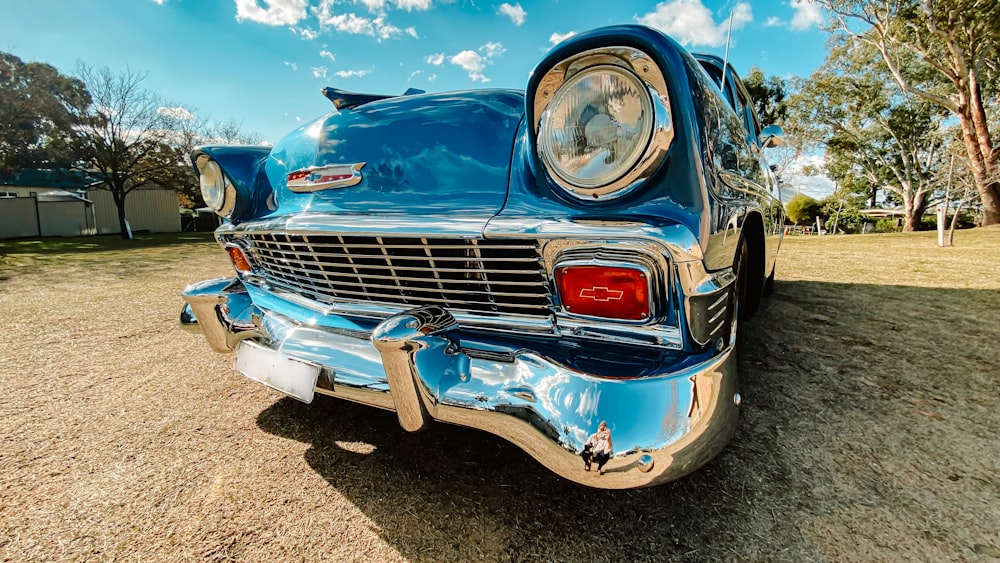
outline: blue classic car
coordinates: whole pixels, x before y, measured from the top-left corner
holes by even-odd
[[[247,377],[307,403],[318,393],[395,411],[404,430],[419,431],[438,421],[479,429],[506,438],[562,477],[588,486],[615,489],[650,486],[684,476],[716,455],[731,437],[738,418],[737,339],[740,324],[753,314],[772,282],[783,217],[778,184],[761,151],[781,139],[778,127],[761,128],[747,92],[730,66],[716,56],[692,55],[663,33],[641,26],[615,26],[577,35],[553,48],[531,73],[525,91],[493,89],[390,97],[324,90],[337,109],[295,131],[273,147],[207,146],[193,152],[203,196],[225,221],[214,234],[235,266],[235,277],[197,282],[183,291],[182,325],[203,333],[215,351],[236,353],[235,368]]]

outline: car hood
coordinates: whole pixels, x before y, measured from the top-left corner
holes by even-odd
[[[484,222],[501,210],[507,197],[512,149],[524,106],[523,92],[502,90],[480,90],[474,91],[397,97],[373,102],[355,108],[331,113],[293,132],[273,148],[264,167],[277,204],[270,217],[307,213],[364,215],[459,216]],[[336,186],[303,193],[303,188],[289,189],[289,174],[319,171],[313,178],[320,179],[321,174],[349,172],[354,167],[361,176],[353,178],[353,185]]]

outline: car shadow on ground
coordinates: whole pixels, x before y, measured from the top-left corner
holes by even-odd
[[[920,510],[921,498],[856,490],[855,482],[874,483],[873,487],[906,487],[889,468],[873,468],[869,457],[882,451],[891,456],[890,433],[916,431],[934,417],[913,415],[912,394],[932,391],[935,380],[919,371],[941,369],[940,363],[914,364],[910,373],[900,374],[898,359],[909,346],[927,336],[932,316],[951,308],[952,331],[976,330],[976,308],[987,304],[983,292],[779,281],[775,296],[746,327],[740,366],[744,402],[739,429],[731,445],[710,463],[681,480],[644,490],[608,491],[578,486],[555,476],[516,447],[487,433],[441,424],[417,435],[402,431],[394,413],[324,397],[309,406],[290,399],[279,400],[259,415],[258,426],[268,433],[310,444],[305,461],[341,494],[345,495],[378,526],[381,536],[409,560],[507,559],[512,560],[657,560],[754,559],[811,560],[846,555],[835,546],[818,547],[827,525],[855,503],[892,502],[897,510]],[[863,541],[863,531],[838,541]],[[979,360],[986,370],[993,358],[984,357]],[[906,326],[900,319],[900,308],[905,304]],[[873,431],[871,420],[883,421]]]

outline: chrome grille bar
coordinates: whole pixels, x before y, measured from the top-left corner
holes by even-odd
[[[459,312],[548,317],[552,314],[552,301],[545,271],[537,244],[533,241],[480,239],[437,239],[422,237],[336,235],[251,232],[243,237],[257,266],[269,282],[283,289],[322,303],[366,302],[396,306],[418,306],[428,304],[439,304]]]

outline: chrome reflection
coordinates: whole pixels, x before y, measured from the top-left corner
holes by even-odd
[[[303,326],[289,318],[253,306],[229,316],[205,315],[200,323],[206,335],[223,334],[222,342],[253,335],[257,344],[278,351],[289,357],[323,366],[316,392],[399,412],[402,403],[409,412],[400,416],[404,428],[419,429],[436,420],[472,427],[501,436],[528,452],[549,469],[572,481],[594,487],[616,489],[648,486],[679,478],[709,460],[727,443],[737,420],[735,362],[732,346],[697,364],[648,377],[633,379],[596,377],[562,365],[531,351],[510,349],[487,358],[464,352],[478,347],[498,353],[496,345],[476,342],[471,333],[466,333],[442,310],[419,310],[387,319],[369,335],[364,331]],[[580,454],[602,420],[615,439],[603,474],[585,471]],[[208,285],[184,294],[187,300],[232,304],[247,297],[237,291],[226,295],[226,280],[216,280],[214,300]]]

